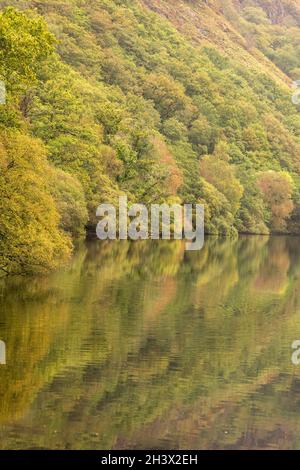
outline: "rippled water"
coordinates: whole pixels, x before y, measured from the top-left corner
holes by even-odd
[[[291,364],[292,342],[300,337],[300,238],[243,237],[236,241],[209,238],[201,252],[185,252],[183,242],[89,242],[79,249],[70,266],[50,276],[31,279],[11,279],[0,285],[0,339],[6,344],[6,364],[0,365],[0,448],[100,449],[145,448],[149,449],[276,448],[300,448],[300,367]]]

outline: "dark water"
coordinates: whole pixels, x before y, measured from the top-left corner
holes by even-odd
[[[293,366],[291,343],[300,337],[300,238],[286,238],[244,237],[236,241],[208,239],[202,252],[185,252],[182,242],[114,242],[108,243],[92,242],[80,248],[69,267],[49,276],[32,279],[12,279],[0,285],[0,339],[6,343],[6,365],[0,365],[0,448],[102,449],[143,448],[167,449],[256,448],[300,448],[300,366]]]

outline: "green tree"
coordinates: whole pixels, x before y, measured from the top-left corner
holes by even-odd
[[[41,143],[25,135],[9,132],[1,133],[0,138],[0,272],[5,273],[21,274],[47,270],[55,267],[71,254],[71,242],[68,236],[59,228],[60,219],[55,202],[51,194],[51,184],[48,178],[51,169],[47,161],[45,151]]]

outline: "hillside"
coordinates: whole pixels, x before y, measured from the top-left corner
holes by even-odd
[[[257,233],[300,233],[300,108],[292,104],[292,81],[300,77],[300,0],[269,1],[167,0],[27,0],[0,0],[0,77],[7,87],[7,104],[0,106],[0,270],[5,273],[44,271],[56,266],[71,254],[73,242],[96,223],[95,211],[100,202],[114,201],[124,191],[131,201],[150,203],[163,201],[200,202],[206,205],[206,232],[231,236],[238,232]]]

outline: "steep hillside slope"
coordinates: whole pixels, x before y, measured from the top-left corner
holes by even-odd
[[[299,1],[294,1],[142,0],[27,0],[0,0],[0,6],[4,11],[0,19],[0,43],[4,64],[0,68],[0,78],[6,82],[8,94],[6,107],[0,107],[0,123],[4,148],[8,131],[10,142],[26,136],[39,144],[47,154],[53,177],[52,185],[46,191],[52,199],[61,236],[75,237],[82,233],[85,224],[94,226],[96,206],[103,201],[115,201],[119,193],[126,192],[131,200],[148,203],[155,201],[203,202],[206,207],[206,230],[211,233],[232,234],[237,232],[266,233],[270,231],[300,233],[300,120],[299,107],[291,103],[291,85],[300,68],[297,39],[299,35]],[[36,31],[29,31],[25,37],[17,26],[20,21],[43,18],[56,41],[52,40],[52,52],[33,65],[24,51],[37,36]],[[16,82],[16,70],[19,57],[24,57],[24,69],[35,69],[34,81],[28,76],[20,88]],[[1,161],[6,175],[4,185],[10,185],[11,158],[7,149]],[[8,249],[7,227],[3,232],[0,253]],[[10,217],[10,208],[2,203],[2,213]],[[10,262],[8,257],[2,267],[8,271]],[[17,211],[23,213],[22,205],[18,199]],[[32,229],[38,231],[38,218]]]
[[[252,4],[256,2],[243,2],[228,0],[223,1],[219,0],[175,0],[171,1],[167,0],[142,0],[143,4],[152,11],[164,17],[169,21],[183,34],[191,41],[195,44],[205,45],[215,47],[222,53],[229,57],[236,59],[248,67],[257,67],[258,63],[265,68],[273,79],[281,80],[287,82],[286,76],[280,73],[273,65],[259,48],[256,40],[256,33],[258,28],[251,21],[247,22],[245,17],[247,10],[242,8],[248,3]]]

